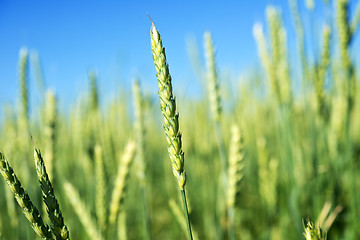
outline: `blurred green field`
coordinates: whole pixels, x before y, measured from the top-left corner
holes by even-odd
[[[289,1],[296,34],[297,50],[296,65],[290,61],[286,32],[279,9],[271,7],[266,8],[267,23],[254,25],[254,38],[258,45],[259,67],[251,66],[244,80],[224,78],[212,54],[211,35],[206,35],[209,41],[201,52],[191,54],[206,57],[207,66],[193,65],[202,86],[201,98],[183,98],[180,89],[175,89],[187,175],[186,190],[194,239],[304,239],[303,221],[308,218],[327,232],[328,239],[360,240],[360,164],[360,114],[358,65],[355,65],[352,41],[356,34],[360,13],[360,7],[349,10],[347,0],[336,0],[332,11],[334,22],[321,29],[321,38],[315,41],[314,63],[309,63],[304,44],[306,36],[295,1]],[[5,156],[46,223],[50,225],[35,171],[33,146],[30,135],[41,152],[66,224],[69,230],[71,239],[149,239],[187,239],[186,226],[178,184],[173,175],[169,158],[157,93],[147,91],[141,87],[142,78],[134,80],[133,89],[122,89],[116,99],[106,104],[101,104],[103,97],[98,94],[97,75],[90,71],[88,91],[70,106],[66,114],[58,110],[59,99],[50,91],[42,91],[41,101],[30,118],[28,97],[29,69],[31,65],[26,50],[21,49],[19,61],[19,79],[20,87],[19,106],[2,106],[3,118],[0,128],[0,150]],[[36,239],[36,234],[23,214],[6,182],[0,179],[0,239]],[[119,170],[129,172],[128,178],[120,184],[125,185],[115,223],[109,222],[113,192]],[[122,158],[128,141],[136,141],[135,155],[127,169]],[[78,215],[72,202],[77,197],[65,187],[69,182],[78,193],[87,213]],[[231,158],[241,159],[236,172],[231,174]],[[237,136],[233,126],[237,126],[243,142]],[[95,225],[84,224],[84,217]]]

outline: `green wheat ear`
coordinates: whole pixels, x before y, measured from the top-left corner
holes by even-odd
[[[173,173],[177,179],[183,201],[188,231],[188,238],[192,240],[193,238],[191,228],[185,191],[186,177],[184,166],[184,153],[182,150],[181,134],[179,130],[179,115],[176,110],[176,104],[175,97],[173,96],[171,75],[170,75],[165,53],[165,49],[163,46],[161,38],[154,24],[152,22],[150,33],[151,41],[152,55],[155,67],[159,90],[158,92],[160,99],[160,107],[163,117],[163,126],[168,144],[168,150],[171,162],[172,162]]]
[[[52,223],[51,229],[57,240],[58,239],[70,240],[69,233],[66,225],[64,224],[64,220],[57,200],[55,196],[53,188],[46,170],[44,161],[41,154],[40,150],[34,147],[34,155],[36,170],[41,188],[42,192],[43,199],[46,205],[49,218]]]
[[[47,239],[53,239],[51,232],[48,226],[43,223],[43,220],[39,213],[38,209],[34,206],[29,196],[23,187],[21,183],[13,171],[9,164],[4,155],[0,151],[0,172],[6,181],[14,195],[23,212],[25,216],[30,222],[35,232],[41,237]]]
[[[151,31],[151,40],[152,54],[155,66],[159,89],[158,93],[160,98],[160,107],[163,117],[164,122],[163,124],[168,144],[168,150],[171,161],[172,162],[173,172],[178,181],[180,189],[184,189],[186,182],[186,177],[184,167],[184,153],[182,150],[181,134],[179,130],[179,115],[176,110],[176,103],[174,95],[173,97],[172,85],[172,81],[165,53],[165,48],[163,47],[161,38],[154,24],[152,24]]]

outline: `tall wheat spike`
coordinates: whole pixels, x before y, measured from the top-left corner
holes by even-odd
[[[160,107],[163,117],[163,125],[168,145],[168,150],[173,169],[173,173],[177,179],[180,189],[183,201],[187,223],[189,239],[193,239],[191,229],[190,221],[188,212],[185,192],[186,176],[184,166],[184,153],[182,150],[182,145],[181,134],[179,130],[179,115],[176,110],[176,103],[172,88],[172,81],[166,57],[165,52],[160,35],[153,22],[150,31],[152,55],[156,71],[156,75],[158,80],[158,85],[159,89],[158,93],[160,98]]]
[[[42,192],[43,199],[45,203],[47,208],[47,212],[52,224],[51,227],[52,232],[57,240],[61,240],[63,239],[70,240],[69,233],[66,225],[64,224],[64,220],[57,200],[55,196],[53,188],[46,170],[44,161],[41,154],[40,150],[34,147],[34,155],[36,170]]]
[[[243,159],[244,161],[244,148],[243,137],[237,125],[233,125],[231,131],[231,143],[229,153],[229,162],[228,179],[229,177],[228,186],[228,206],[234,207],[238,199],[240,190],[240,184],[243,178],[243,173],[242,173],[244,166]]]
[[[229,159],[228,180],[227,199],[229,223],[229,238],[234,240],[235,238],[234,220],[235,210],[234,212],[235,205],[238,200],[240,192],[240,184],[243,178],[243,174],[244,162],[243,164],[244,157],[244,153],[243,138],[237,125],[233,125],[231,131],[231,143],[229,153]]]
[[[0,172],[9,186],[15,197],[23,212],[25,216],[30,222],[35,232],[41,237],[47,239],[53,239],[51,232],[49,227],[43,223],[43,220],[39,213],[39,212],[30,199],[29,195],[27,193],[24,189],[21,183],[13,171],[9,164],[4,155],[0,151]]]

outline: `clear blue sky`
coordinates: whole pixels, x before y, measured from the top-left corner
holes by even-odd
[[[290,17],[287,0],[231,1],[125,1],[46,1],[23,1],[0,0],[0,105],[7,103],[15,104],[18,97],[18,61],[19,49],[24,46],[30,50],[37,50],[42,64],[46,87],[55,90],[63,106],[75,101],[78,92],[85,92],[87,88],[87,74],[90,69],[97,69],[101,92],[105,97],[114,96],[122,86],[128,86],[133,77],[140,77],[145,88],[156,91],[155,72],[151,56],[149,31],[151,24],[146,13],[149,13],[162,36],[175,86],[184,89],[191,88],[195,78],[187,52],[187,39],[195,38],[203,54],[203,33],[207,30],[211,31],[217,50],[217,61],[220,68],[228,69],[235,74],[239,74],[254,66],[257,61],[257,52],[252,32],[254,22],[265,23],[265,7],[270,4],[282,8],[283,18],[288,29],[290,46],[295,46],[293,26]],[[30,87],[32,101],[36,101],[38,92],[32,76]],[[324,11],[322,1],[316,1],[316,11],[323,15]],[[300,0],[299,4],[303,10],[304,1]]]

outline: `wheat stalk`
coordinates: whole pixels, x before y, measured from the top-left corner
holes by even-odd
[[[64,220],[57,200],[55,196],[53,188],[46,170],[44,161],[41,154],[40,150],[34,147],[34,155],[36,170],[41,188],[42,192],[43,199],[46,205],[47,209],[48,216],[52,223],[51,229],[56,238],[60,240],[65,239],[70,239],[69,234],[67,227],[64,223]]]
[[[182,213],[181,209],[178,205],[175,200],[171,199],[170,201],[169,199],[169,205],[171,209],[171,210],[179,224],[181,228],[184,232],[185,234],[187,231],[187,225],[186,220],[183,213]],[[194,240],[198,240],[199,238],[197,233],[194,229],[193,234],[193,236]]]
[[[158,85],[159,89],[158,93],[160,98],[160,107],[163,117],[163,125],[168,145],[168,150],[173,169],[173,173],[177,179],[180,189],[183,201],[188,229],[189,239],[193,239],[192,237],[191,228],[187,206],[185,191],[186,177],[184,166],[184,153],[182,150],[181,134],[179,130],[179,115],[176,110],[176,103],[174,95],[173,97],[172,85],[172,81],[165,53],[165,49],[163,46],[161,38],[154,24],[152,22],[150,33],[151,41],[152,55],[156,71],[156,75],[158,80]]]
[[[48,226],[43,223],[43,220],[39,213],[37,209],[33,204],[29,196],[25,190],[10,166],[4,155],[0,151],[0,172],[6,181],[14,195],[23,212],[25,216],[30,222],[35,232],[41,237],[47,239],[52,239],[52,235],[50,230]]]

